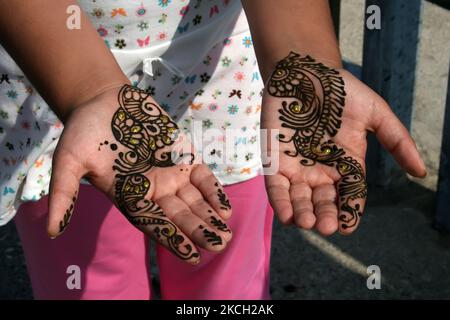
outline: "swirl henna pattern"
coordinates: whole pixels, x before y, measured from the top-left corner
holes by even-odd
[[[337,185],[339,199],[342,212],[339,216],[342,229],[347,229],[356,226],[362,213],[359,203],[354,202],[358,199],[365,199],[367,195],[367,186],[364,172],[360,164],[350,156],[346,156],[345,150],[339,147],[331,138],[335,136],[341,126],[341,119],[345,103],[345,97],[344,82],[337,71],[317,62],[309,56],[302,56],[292,51],[288,56],[279,62],[268,83],[268,93],[275,97],[288,98],[288,101],[282,101],[279,111],[282,127],[295,130],[291,137],[279,134],[279,141],[283,143],[293,143],[295,151],[285,151],[286,155],[294,157],[302,156],[301,164],[307,166],[319,163],[336,168],[341,177]]]
[[[171,250],[181,259],[188,260],[199,256],[188,243],[183,246],[184,237],[180,235],[177,226],[167,219],[160,207],[155,203],[145,198],[151,184],[144,174],[154,167],[167,167],[175,165],[169,152],[165,148],[173,144],[177,137],[178,126],[168,117],[164,114],[158,106],[148,100],[149,94],[142,90],[125,84],[118,93],[119,107],[113,116],[111,125],[114,138],[129,151],[119,153],[112,170],[116,171],[115,179],[115,196],[118,207],[125,215],[130,222],[139,228],[151,227],[154,235],[161,242],[166,241]],[[117,149],[116,144],[110,144],[112,151]],[[192,163],[194,154],[189,154]]]

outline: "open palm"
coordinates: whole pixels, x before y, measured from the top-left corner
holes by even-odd
[[[381,97],[345,70],[335,70],[327,67],[309,57],[302,57],[296,53],[292,53],[279,63],[268,84],[263,99],[262,128],[279,130],[279,144],[269,146],[271,157],[279,156],[279,168],[275,175],[266,175],[266,185],[270,200],[279,219],[286,224],[294,223],[299,227],[307,229],[315,228],[324,235],[332,234],[337,230],[344,234],[352,233],[357,227],[364,209],[367,195],[367,187],[365,179],[365,156],[367,147],[366,136],[368,131],[374,132],[381,143],[410,174],[421,177],[427,173],[413,141],[408,132]]]
[[[72,111],[53,157],[53,171],[50,189],[49,218],[49,234],[53,236],[59,235],[67,226],[72,214],[80,179],[85,176],[90,183],[109,196],[130,222],[143,232],[153,237],[180,258],[190,263],[198,263],[200,258],[196,245],[211,251],[222,251],[231,237],[231,232],[223,221],[231,216],[231,208],[220,184],[205,165],[194,163],[194,154],[190,143],[178,130],[176,125],[154,101],[142,90],[127,85],[120,88],[113,88]]]

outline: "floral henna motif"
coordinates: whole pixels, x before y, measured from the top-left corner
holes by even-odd
[[[155,104],[148,101],[149,94],[144,91],[128,85],[121,87],[118,97],[120,106],[113,116],[111,125],[113,134],[118,143],[125,147],[129,151],[119,153],[112,170],[116,172],[115,179],[115,196],[118,207],[125,215],[130,222],[139,228],[151,226],[154,236],[161,242],[167,242],[171,250],[179,257],[186,260],[199,256],[188,243],[183,245],[185,239],[179,232],[177,226],[167,219],[160,207],[152,201],[145,198],[150,188],[151,182],[143,175],[154,167],[167,167],[175,165],[169,152],[163,150],[175,142],[178,126]],[[116,150],[115,145],[110,143],[111,149]],[[190,153],[191,161],[193,161],[194,155]]]
[[[302,156],[301,165],[312,166],[318,162],[322,164],[335,167],[340,174],[341,178],[337,184],[338,194],[341,204],[340,208],[343,212],[339,217],[343,229],[352,228],[357,224],[362,212],[359,204],[354,202],[358,199],[365,199],[367,195],[367,186],[364,173],[360,164],[353,158],[345,155],[345,150],[341,148],[332,140],[325,137],[334,137],[341,126],[341,119],[345,102],[344,82],[338,71],[329,68],[308,56],[303,57],[292,51],[288,56],[279,62],[268,83],[268,93],[274,97],[287,98],[289,101],[282,101],[279,111],[282,127],[294,130],[294,132],[290,137],[280,134],[279,141],[283,143],[293,143],[295,151],[285,151],[285,154],[293,157]]]

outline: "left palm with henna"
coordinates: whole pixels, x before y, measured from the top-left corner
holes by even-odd
[[[299,227],[307,229],[315,228],[325,236],[338,231],[348,235],[356,229],[363,213],[367,195],[367,184],[365,178],[365,156],[367,147],[366,136],[368,131],[374,132],[381,143],[395,158],[399,164],[414,176],[422,177],[427,173],[413,141],[408,132],[381,97],[345,70],[329,68],[310,57],[291,52],[288,56],[279,62],[267,84],[263,100],[262,128],[279,130],[278,147],[269,145],[271,157],[279,156],[279,169],[276,175],[266,175],[266,186],[270,201],[279,219],[286,224],[294,223]]]

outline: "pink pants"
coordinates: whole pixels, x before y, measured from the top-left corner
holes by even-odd
[[[64,234],[54,240],[49,239],[46,233],[47,199],[44,198],[37,202],[27,202],[21,206],[15,220],[22,243],[35,298],[40,299],[150,299],[152,295],[149,270],[148,239],[130,224],[105,196],[92,187],[83,185],[80,190],[79,196],[71,222]],[[202,250],[202,259],[199,265],[191,266],[181,261],[164,248],[157,246],[157,257],[160,273],[162,299],[269,299],[269,268],[271,236],[273,213],[268,203],[264,187],[264,179],[260,176],[245,182],[224,187],[233,208],[233,217],[227,222],[233,231],[233,238],[225,251],[220,254],[214,254]],[[81,278],[81,289],[69,289],[66,283],[72,272],[66,273],[71,265],[79,266]]]

